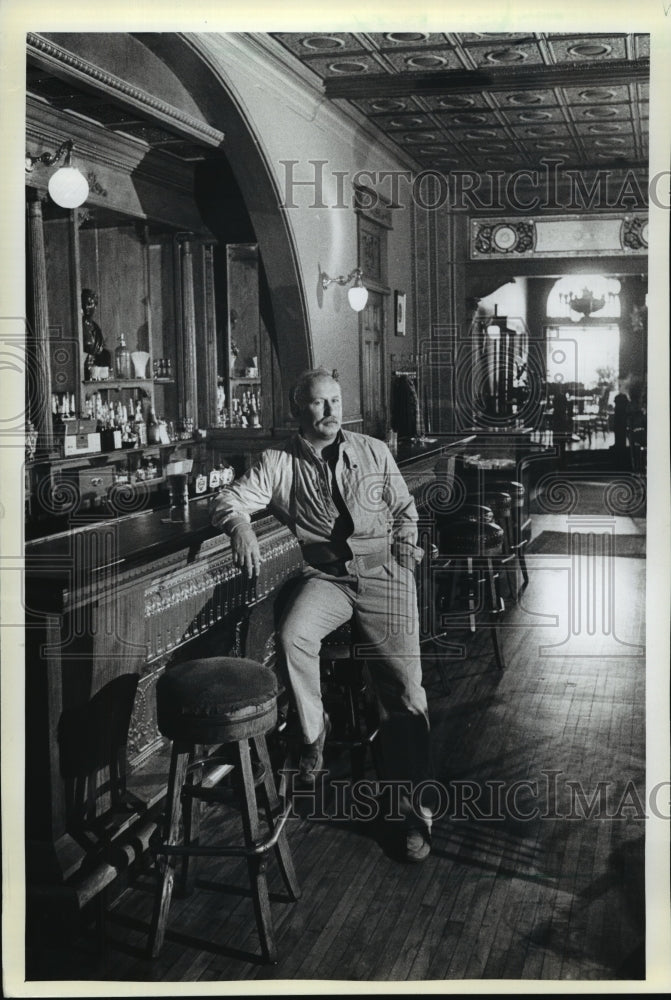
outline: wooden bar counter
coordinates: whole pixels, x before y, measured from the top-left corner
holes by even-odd
[[[241,655],[274,665],[275,605],[284,584],[299,572],[302,562],[296,538],[271,515],[254,521],[264,561],[258,580],[252,583],[233,566],[229,540],[210,526],[208,499],[191,500],[185,523],[170,522],[168,510],[148,510],[105,520],[72,519],[68,531],[26,543],[26,836],[29,921],[52,919],[55,905],[81,908],[143,854],[154,829],[167,778],[167,763],[155,716],[155,684],[168,663],[198,655]],[[424,491],[436,480],[436,468],[463,449],[470,439],[410,443],[399,450],[398,461],[420,508]]]

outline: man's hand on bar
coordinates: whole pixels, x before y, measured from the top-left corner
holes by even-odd
[[[250,577],[258,575],[261,565],[261,556],[259,544],[254,530],[250,524],[240,524],[235,527],[231,533],[231,546],[235,565],[245,569]]]

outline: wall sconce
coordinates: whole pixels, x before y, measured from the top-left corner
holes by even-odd
[[[26,152],[25,163],[25,169],[28,174],[32,171],[36,163],[42,162],[48,166],[58,162],[65,154],[65,164],[53,173],[48,182],[48,191],[54,202],[61,207],[70,209],[78,207],[84,203],[89,193],[89,188],[87,180],[77,168],[70,165],[71,156],[73,147],[73,141],[69,139],[62,143],[55,153],[46,152],[36,157]]]
[[[354,311],[359,312],[365,307],[368,299],[368,291],[363,284],[361,270],[357,267],[347,276],[341,276],[332,278],[322,272],[322,287],[325,291],[333,282],[343,286],[354,280],[353,286],[348,291],[348,298],[350,306]]]

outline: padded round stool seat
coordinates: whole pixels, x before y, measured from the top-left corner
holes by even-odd
[[[447,522],[439,528],[439,547],[441,555],[463,555],[476,557],[480,555],[495,555],[500,553],[503,541],[503,530],[499,525],[494,523],[492,514],[492,521],[459,520],[452,522]]]
[[[493,510],[487,504],[467,503],[458,509],[456,513],[455,521],[462,521],[491,523],[495,520]]]
[[[231,657],[213,657],[169,666],[156,684],[158,726],[161,733],[172,740],[197,744],[225,743],[266,733],[273,727],[277,716],[277,682],[273,671],[253,660]]]
[[[348,660],[352,658],[352,651],[353,635],[351,622],[347,622],[327,635],[322,641],[320,656],[325,659],[332,660]]]
[[[513,506],[519,506],[523,501],[525,494],[525,489],[523,484],[517,481],[511,480],[505,480],[501,479],[492,483],[492,487],[496,490],[504,491],[509,494],[513,502]]]
[[[498,522],[497,515],[500,516],[510,512],[512,508],[512,502],[511,495],[501,489],[501,490],[487,492],[484,497],[484,502],[486,506],[490,507],[494,516],[494,520]]]

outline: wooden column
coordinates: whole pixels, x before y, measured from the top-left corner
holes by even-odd
[[[179,250],[181,295],[182,361],[182,377],[180,381],[180,416],[193,418],[195,428],[198,423],[197,363],[196,358],[196,322],[194,288],[192,235],[183,233],[176,236]]]
[[[204,426],[217,426],[217,390],[218,362],[214,276],[214,241],[203,242],[202,249],[203,281],[204,350],[205,368],[201,382],[204,398],[201,403],[201,421]]]
[[[46,268],[42,205],[39,197],[35,191],[29,198],[27,235],[32,297],[32,329],[28,338],[28,363],[32,368],[32,372],[27,372],[27,383],[31,394],[29,402],[30,416],[38,433],[38,445],[40,449],[51,450],[53,446],[53,428],[51,408],[51,371],[49,341],[49,323]]]

